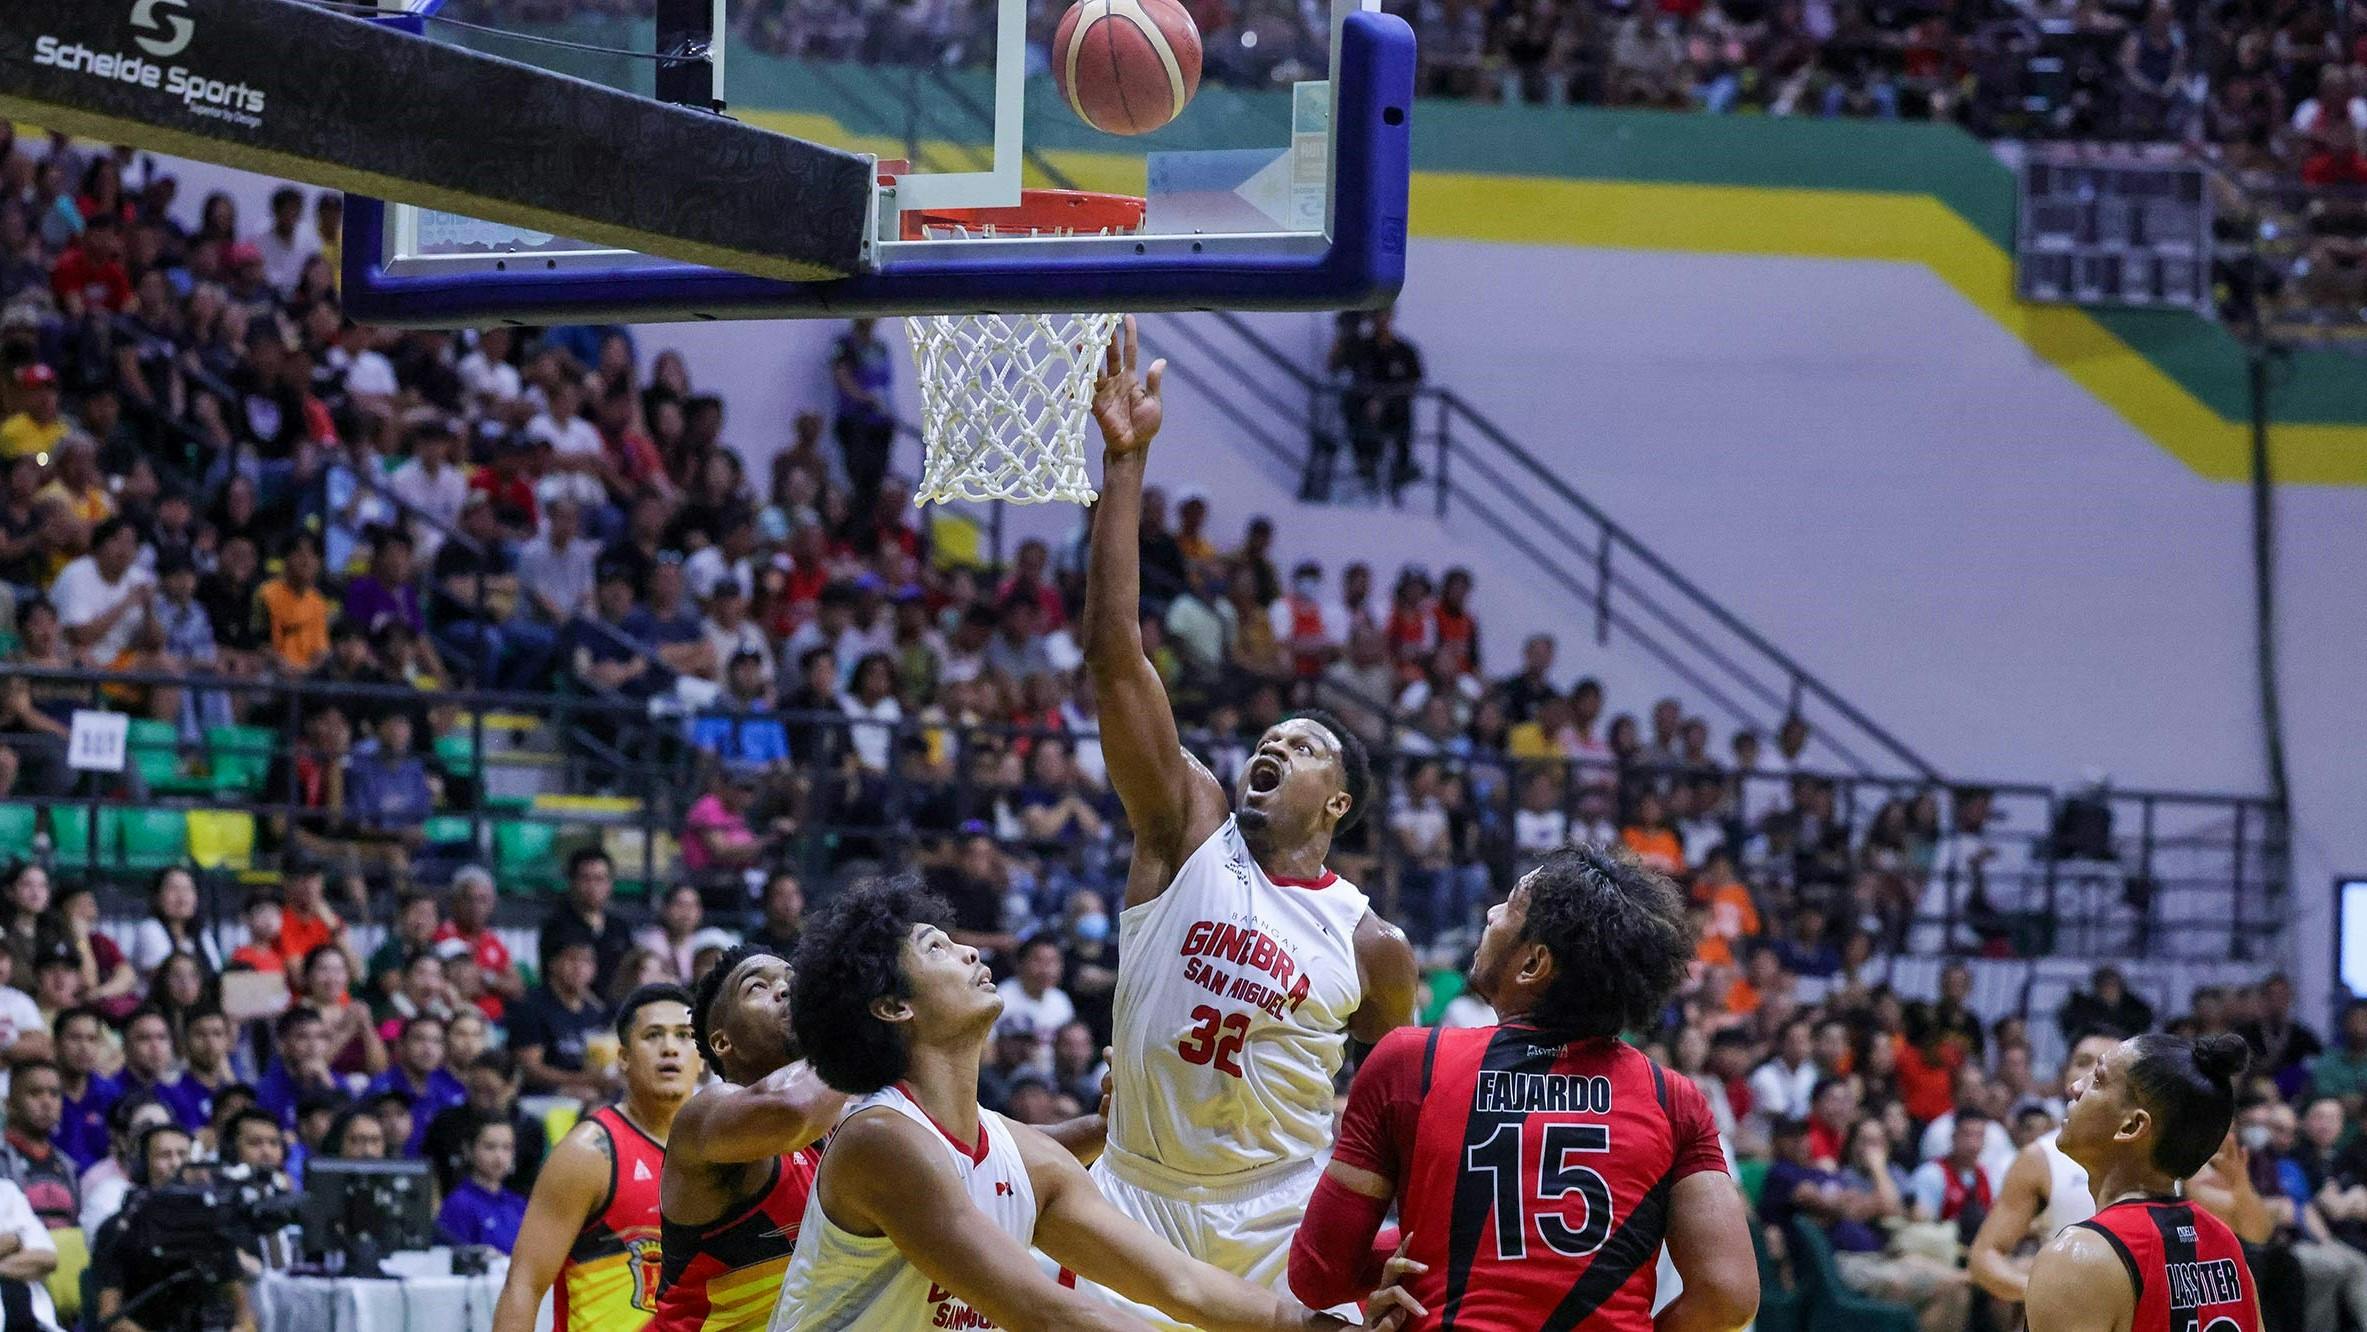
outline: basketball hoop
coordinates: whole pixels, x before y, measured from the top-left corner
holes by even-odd
[[[1097,496],[1085,466],[1084,444],[1095,382],[1120,316],[1114,315],[920,315],[907,320],[922,398],[924,469],[914,502],[983,501],[1091,503]],[[1141,226],[1146,204],[1139,198],[1077,191],[1026,190],[1016,208],[916,210],[900,219],[905,240],[985,239],[1131,233]]]

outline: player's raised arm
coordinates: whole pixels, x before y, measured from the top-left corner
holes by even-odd
[[[1294,1332],[1345,1327],[1346,1323],[1180,1253],[1109,1203],[1074,1159],[1038,1131],[1014,1124],[1013,1130],[1037,1197],[1036,1247],[1080,1276],[1205,1332]]]
[[[668,1144],[670,1154],[692,1161],[722,1164],[749,1163],[796,1151],[813,1143],[830,1130],[848,1099],[823,1083],[802,1060],[782,1068],[746,1087],[711,1086],[692,1098],[678,1114]]]
[[[602,1206],[613,1170],[612,1151],[606,1132],[590,1122],[577,1125],[552,1152],[538,1174],[515,1243],[508,1271],[494,1311],[493,1332],[534,1332],[541,1303],[554,1284],[570,1250],[594,1211]]]
[[[1129,902],[1157,895],[1196,840],[1204,838],[1223,817],[1224,797],[1213,778],[1184,754],[1165,687],[1145,657],[1140,636],[1140,518],[1149,446],[1163,422],[1160,388],[1166,363],[1155,361],[1142,379],[1137,377],[1138,338],[1135,321],[1129,316],[1108,350],[1092,408],[1105,442],[1103,479],[1093,521],[1081,631],[1086,662],[1092,674],[1109,777],[1127,813],[1136,844]]]
[[[2069,1226],[2048,1243],[2037,1256],[2028,1281],[2025,1308],[2029,1332],[2129,1332],[2135,1315],[2135,1295],[2127,1268],[2105,1237],[2084,1226]]]
[[[831,1224],[858,1234],[875,1231],[891,1239],[900,1253],[923,1274],[1008,1332],[1148,1332],[1149,1325],[1100,1299],[1052,1281],[1023,1246],[978,1211],[943,1152],[919,1125],[900,1116],[875,1112],[851,1117],[833,1138],[819,1201]],[[1012,1125],[1025,1153],[1030,1141],[1082,1180],[1086,1177],[1068,1154],[1029,1130]]]

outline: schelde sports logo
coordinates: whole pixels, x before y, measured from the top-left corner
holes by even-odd
[[[34,65],[143,89],[160,91],[180,101],[190,114],[220,120],[246,128],[259,128],[266,108],[266,93],[249,85],[214,79],[183,65],[162,63],[186,50],[195,37],[195,21],[184,12],[188,0],[131,0],[129,20],[139,52],[100,50],[79,41],[43,34],[34,41]]]
[[[168,13],[160,18],[156,12],[161,9],[179,10],[185,7],[187,0],[135,0],[131,13],[130,23],[137,29],[166,34],[160,37],[140,36],[135,38],[136,44],[149,54],[159,58],[169,58],[177,55],[187,47],[194,33],[194,21],[179,13]]]

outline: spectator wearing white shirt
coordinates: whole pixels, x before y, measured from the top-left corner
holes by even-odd
[[[848,727],[848,742],[862,767],[876,775],[888,772],[895,725],[902,721],[902,708],[894,693],[895,678],[893,658],[883,652],[865,656],[854,671],[851,690],[839,696],[840,711],[857,723]]]
[[[497,326],[479,333],[476,347],[458,363],[457,370],[468,405],[477,411],[509,420],[513,425],[523,422],[530,414],[522,375],[509,360],[515,340],[510,328]]]
[[[357,405],[381,411],[390,410],[401,389],[393,364],[379,349],[381,338],[379,331],[346,318],[342,324],[337,342],[328,349],[325,359],[328,366],[341,374],[344,393]]]
[[[1077,1017],[1074,1003],[1061,987],[1064,973],[1064,959],[1059,938],[1053,932],[1035,935],[1021,944],[1016,959],[1015,985],[1004,991],[1003,1023],[1021,1022],[1035,1035],[1038,1048],[1026,1065],[1033,1071],[1049,1074],[1052,1068],[1053,1042],[1059,1030]]]
[[[537,483],[537,499],[545,504],[560,496],[573,499],[589,513],[605,507],[613,490],[614,472],[597,427],[581,415],[582,388],[571,376],[560,375],[547,388],[548,408],[530,421],[524,434],[535,444],[551,448],[541,480]]]
[[[431,567],[446,532],[456,526],[469,493],[468,476],[455,462],[459,440],[448,422],[434,417],[411,428],[409,444],[412,457],[389,476],[386,488],[415,516],[411,531],[420,562]]]
[[[140,543],[137,531],[125,518],[113,517],[100,523],[94,534],[90,552],[67,563],[49,588],[67,644],[86,664],[102,669],[110,667],[129,647],[149,618],[155,594],[155,576],[138,562]]]
[[[301,191],[291,186],[282,186],[273,192],[270,199],[271,225],[252,239],[252,244],[261,257],[264,277],[272,288],[283,295],[293,292],[300,280],[306,263],[319,249],[318,240],[304,224],[304,197]]]
[[[128,1165],[149,1128],[177,1124],[172,1110],[161,1100],[146,1094],[124,1096],[109,1113],[110,1153],[81,1173],[79,1184],[81,1199],[79,1225],[86,1237],[93,1236],[120,1211],[134,1186]]]
[[[32,1328],[40,1332],[60,1332],[56,1311],[47,1287],[47,1277],[57,1266],[57,1251],[48,1230],[37,1217],[21,1189],[14,1183],[0,1178],[0,1308],[22,1293]],[[184,1133],[180,1138],[185,1152],[187,1138]]]
[[[1519,806],[1514,813],[1513,838],[1522,874],[1552,851],[1571,844],[1569,816],[1562,806],[1560,787],[1553,769],[1540,769],[1522,783]]]
[[[1323,572],[1319,564],[1308,560],[1295,567],[1286,593],[1267,607],[1273,633],[1290,658],[1296,677],[1307,680],[1320,676],[1325,666],[1338,656],[1348,636],[1348,627],[1344,612],[1336,605],[1327,605],[1322,596]]]
[[[725,670],[740,656],[753,656],[760,662],[764,680],[774,678],[775,665],[769,642],[763,631],[746,617],[747,600],[745,590],[736,578],[725,577],[712,585],[705,603],[706,614],[701,627],[713,649],[715,661]]]
[[[716,541],[691,554],[684,562],[685,580],[694,597],[704,600],[718,582],[727,577],[735,579],[745,592],[755,589],[758,571],[754,555],[758,545],[757,520],[752,512],[739,512],[731,517]]]
[[[1388,830],[1400,853],[1401,907],[1420,918],[1424,938],[1453,926],[1459,918],[1449,888],[1452,869],[1451,819],[1440,794],[1443,775],[1439,763],[1429,760],[1416,765],[1389,813]]]
[[[1824,1076],[1812,1057],[1812,1023],[1806,1018],[1795,1018],[1786,1022],[1778,1034],[1776,1055],[1752,1073],[1748,1083],[1752,1099],[1752,1113],[1771,1122],[1789,1119],[1805,1119],[1810,1113],[1814,1088]]]
[[[1934,855],[1931,874],[1920,896],[1910,934],[1910,951],[1926,955],[1968,951],[1980,945],[1980,928],[1999,914],[2019,909],[2018,886],[2010,876],[1997,873],[1998,850],[1985,833],[1992,809],[1992,794],[1985,788],[1961,787],[1953,795],[1954,830],[1939,842]]]
[[[1952,1081],[1955,1108],[1929,1122],[1918,1144],[1918,1160],[1929,1162],[1950,1154],[1960,1113],[1978,1118],[1984,1126],[1978,1158],[1993,1187],[2002,1182],[2005,1172],[2012,1164],[2014,1149],[2009,1132],[1985,1110],[1990,1088],[1985,1075],[1976,1063],[1968,1062],[1958,1069]]]
[[[564,497],[545,507],[543,531],[520,547],[515,574],[531,612],[546,623],[565,625],[577,614],[588,611],[596,586],[599,547],[581,534],[581,507]]]

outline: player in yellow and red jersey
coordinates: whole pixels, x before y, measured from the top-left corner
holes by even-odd
[[[555,1287],[553,1332],[638,1332],[655,1314],[661,1273],[661,1191],[666,1141],[677,1114],[696,1088],[699,1056],[692,1027],[691,997],[681,986],[646,985],[629,996],[617,1019],[625,1093],[622,1104],[595,1109],[562,1140],[537,1177],[495,1313],[494,1332],[533,1332],[543,1295]]]

